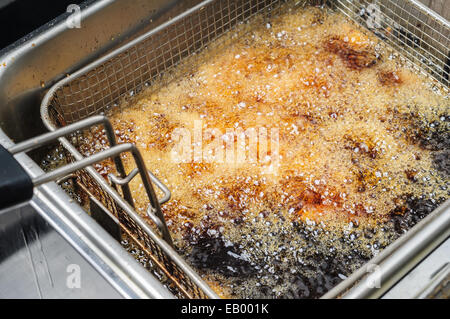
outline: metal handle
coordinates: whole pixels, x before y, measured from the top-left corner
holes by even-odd
[[[152,182],[161,190],[164,194],[163,198],[159,199],[160,206],[161,205],[165,203],[170,200],[171,196],[171,193],[167,186],[160,180],[149,170],[148,169],[148,173]],[[117,177],[117,176],[111,173],[109,174],[108,175],[109,180],[113,183],[121,186],[130,183],[133,178],[139,173],[139,169],[135,168],[124,178]]]
[[[112,126],[109,121],[105,116],[94,116],[89,118],[67,126],[52,132],[47,133],[15,145],[8,150],[11,155],[23,152],[29,151],[44,145],[48,144],[57,139],[68,135],[97,124],[104,124],[111,147],[104,151],[97,153],[86,158],[81,158],[74,162],[39,176],[32,179],[32,185],[38,186],[58,179],[102,161],[108,158],[115,159],[117,169],[120,175],[125,175],[123,165],[120,158],[120,154],[126,152],[131,152],[137,165],[137,169],[140,173],[151,207],[158,219],[157,225],[160,230],[165,241],[172,246],[172,240],[160,207],[160,203],[157,198],[152,185],[152,179],[157,186],[161,188],[165,194],[163,199],[165,203],[170,197],[170,192],[165,185],[160,182],[157,178],[146,169],[142,156],[136,146],[128,143],[124,144],[116,145]],[[124,192],[124,198],[129,197],[128,203],[133,207],[133,202],[129,188],[128,181],[121,185]],[[129,176],[122,179],[115,176],[116,180],[120,182],[128,180]]]
[[[15,145],[9,148],[9,153],[14,154],[29,151],[48,144],[59,138],[75,133],[78,131],[100,124],[104,127],[108,141],[111,147],[117,145],[113,127],[106,116],[97,115],[58,129],[54,131],[35,137],[21,143]],[[118,174],[121,176],[125,176],[125,170],[120,156],[116,156],[113,158]],[[123,185],[122,188],[123,195],[125,199],[130,205],[134,207],[134,205],[130,190],[128,185]]]
[[[135,160],[140,171],[145,173],[142,174],[143,183],[150,201],[150,203],[155,211],[155,215],[159,218],[160,222],[159,227],[165,240],[172,246],[172,240],[163,215],[161,211],[159,203],[154,192],[148,172],[146,169],[140,153],[134,144],[125,143],[127,144],[120,144],[81,160],[74,162],[32,179],[33,185],[38,186],[53,181],[87,167],[102,161],[108,158],[112,158],[126,152],[131,152]]]
[[[151,181],[164,193],[164,197],[158,200],[160,206],[165,203],[171,198],[171,193],[167,186],[160,181],[154,174],[149,171],[147,171]],[[142,175],[138,168],[134,168],[125,178],[120,178],[113,174],[112,173],[108,174],[108,178],[112,184],[116,184],[122,186],[130,183],[133,179],[138,173]],[[166,227],[165,222],[163,217],[163,221],[158,215],[162,216],[162,214],[158,214],[156,209],[150,204],[147,210],[147,216],[152,220],[162,233],[164,233]]]

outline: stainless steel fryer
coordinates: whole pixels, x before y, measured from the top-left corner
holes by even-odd
[[[283,1],[210,1],[202,2],[169,21],[67,77],[51,88],[42,101],[41,114],[45,124],[51,130],[101,113],[118,102],[120,98],[131,92],[136,93],[157,80],[162,73],[167,72],[184,58],[202,49],[225,32],[257,13],[276,14],[276,9]],[[448,88],[449,23],[416,1],[297,1],[296,5],[326,5],[345,14],[351,19],[383,37],[386,42],[400,52],[420,70],[436,80],[436,84]],[[122,227],[177,286],[186,297],[217,297],[184,262],[172,248],[159,238],[156,231],[149,227],[135,212],[121,208],[127,206],[126,200],[91,167],[80,173],[78,180],[120,220]],[[449,201],[370,262],[382,266],[383,275],[383,289],[366,289],[367,285],[357,284],[367,273],[362,269],[326,295],[334,298],[353,286],[353,297],[379,296],[424,256],[449,236],[450,214]],[[75,159],[81,159],[82,155],[70,141],[62,137],[59,141]],[[368,25],[367,20],[377,7],[382,18]]]

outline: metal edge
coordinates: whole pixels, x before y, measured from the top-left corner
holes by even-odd
[[[323,299],[337,298],[339,297],[347,299],[356,298],[377,298],[383,295],[387,291],[426,256],[450,236],[450,200],[447,200],[430,214],[421,221],[402,236],[346,279],[324,295]],[[377,281],[379,285],[373,286]]]
[[[429,8],[429,7],[422,3],[417,0],[409,0],[412,4],[416,6],[419,10],[424,12],[440,23],[448,28],[450,28],[450,21],[449,21],[433,10]]]
[[[35,188],[30,205],[64,238],[125,298],[173,298],[172,294],[152,275],[147,271],[133,258],[99,225],[76,203],[55,183],[49,183]],[[33,177],[40,176],[43,172],[34,161],[25,154],[20,154],[15,157],[24,167],[27,172]]]
[[[64,13],[58,17],[12,44],[1,50],[0,51],[0,59],[6,61],[10,60],[12,61],[29,49],[26,44],[32,40],[37,45],[41,42],[43,42],[49,38],[65,31],[68,29],[64,18],[68,13]],[[83,20],[99,11],[103,10],[105,7],[118,0],[99,0],[95,1],[89,0],[82,3],[81,18]]]
[[[56,91],[67,83],[72,81],[87,73],[112,58],[117,56],[142,41],[148,38],[189,15],[195,12],[210,3],[216,0],[206,0],[180,14],[172,19],[162,24],[140,36],[115,50],[89,64],[82,68],[59,81],[52,86],[45,95],[41,104],[41,116],[46,127],[50,130],[54,130],[55,128],[53,124],[52,124],[48,115],[48,108],[51,98]]]

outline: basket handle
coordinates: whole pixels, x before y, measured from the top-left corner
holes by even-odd
[[[116,145],[111,124],[105,116],[94,116],[56,130],[33,138],[15,145],[7,150],[8,155],[12,158],[15,154],[26,152],[48,144],[60,138],[97,124],[103,124],[106,129],[110,143],[110,148],[104,151],[97,153],[86,158],[82,158],[74,162],[34,178],[32,178],[31,183],[35,187],[58,179],[74,172],[92,165],[110,157],[115,160],[120,175],[122,175],[123,167],[120,159],[120,155],[125,152],[130,152],[133,156],[142,179],[150,204],[159,220],[158,225],[164,239],[169,245],[173,246],[171,237],[157,198],[152,185],[152,179],[157,186],[161,188],[165,194],[163,200],[170,200],[170,192],[165,185],[161,182],[151,173],[147,170],[142,156],[136,146],[128,143]],[[131,192],[129,192],[130,199],[125,198],[132,208],[134,208],[131,196]],[[122,186],[124,191],[124,195],[127,195],[125,190],[129,190],[127,183]]]
[[[148,173],[151,180],[164,194],[162,198],[158,200],[160,205],[164,204],[165,203],[170,200],[171,196],[171,193],[167,186],[160,180],[149,170],[148,169]],[[135,168],[124,178],[120,178],[115,175],[112,173],[108,174],[108,178],[112,184],[113,183],[122,186],[131,182],[132,179],[139,173],[139,169]]]
[[[151,171],[147,170],[148,175],[152,183],[153,183],[163,192],[164,196],[158,200],[159,205],[163,204],[170,200],[171,196],[171,192],[164,183],[157,178]],[[162,213],[158,215],[158,211],[150,204],[147,209],[147,215],[155,224],[161,232],[163,235],[166,227],[167,227]],[[139,168],[135,168],[124,178],[120,178],[112,173],[108,174],[108,178],[111,183],[122,186],[130,183],[138,173],[140,174]]]

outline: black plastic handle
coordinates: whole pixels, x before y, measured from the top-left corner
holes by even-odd
[[[23,167],[19,164],[12,154],[1,145],[0,146],[0,209],[6,208],[13,205],[22,203],[30,200],[33,195],[33,185],[31,177],[26,172]]]

